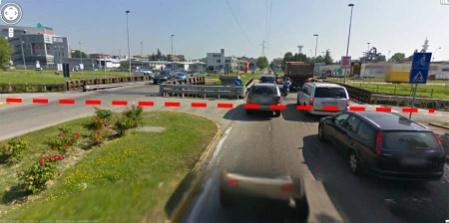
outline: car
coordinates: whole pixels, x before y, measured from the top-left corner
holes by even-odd
[[[161,71],[159,74],[154,77],[153,82],[155,84],[159,84],[172,79],[172,75],[171,77],[170,72],[166,71]]]
[[[188,74],[183,72],[176,72],[175,76],[175,80],[178,81],[186,81],[188,77]]]
[[[334,115],[340,112],[349,110],[348,109],[350,99],[348,92],[346,88],[342,86],[337,84],[316,82],[309,82],[304,84],[302,88],[298,91],[297,98],[297,105],[312,106],[312,108],[306,111],[310,114],[317,115]]]
[[[304,182],[303,178],[299,177],[284,176],[270,177],[257,177],[223,171],[220,177],[220,186],[219,193],[220,205],[224,208],[228,208],[240,201],[240,198],[254,198],[260,200],[277,202],[293,209],[298,216],[302,217],[306,217],[309,210],[307,200],[305,193]]]
[[[279,117],[281,113],[280,108],[273,108],[274,105],[281,105],[281,93],[279,88],[276,84],[268,83],[264,83],[262,84],[255,84],[250,87],[247,97],[247,105],[256,105],[257,109],[249,108],[245,109],[247,114],[252,114],[256,110],[267,111],[274,112],[274,117]]]
[[[334,116],[325,117],[320,120],[318,131],[319,140],[331,142],[343,150],[347,158],[351,172],[356,174],[369,173],[380,177],[398,179],[437,180],[441,178],[444,172],[445,154],[441,140],[438,135],[434,134],[430,129],[414,121],[395,113],[383,113],[371,112],[344,112]]]
[[[274,83],[272,84],[276,83],[276,77],[273,75],[261,75],[259,82],[262,83]]]
[[[147,76],[153,78],[154,78],[155,74],[150,70],[136,70],[138,71],[134,71],[133,74],[135,76]]]

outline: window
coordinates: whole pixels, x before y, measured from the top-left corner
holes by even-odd
[[[395,150],[412,150],[416,149],[425,150],[427,149],[438,148],[438,145],[434,136],[432,132],[385,132],[384,135],[383,147],[386,149]]]
[[[349,131],[353,132],[354,133],[358,132],[357,131],[358,125],[360,124],[361,120],[358,118],[354,116],[350,116],[348,120],[347,121],[347,125],[342,127],[344,127]]]
[[[342,127],[346,125],[348,117],[349,117],[349,114],[345,114],[347,113],[339,115],[335,118],[335,124]]]
[[[217,63],[221,63],[221,60],[217,60]]]
[[[314,96],[318,98],[347,98],[346,91],[342,88],[336,88],[318,87],[320,88],[316,88]]]
[[[251,90],[251,94],[266,95],[276,95],[277,92],[275,87],[265,86],[253,86]]]
[[[367,124],[363,122],[362,122],[359,127],[358,131],[357,132],[359,138],[362,142],[363,143],[369,146],[374,146],[375,142],[375,137],[376,133],[374,129]]]

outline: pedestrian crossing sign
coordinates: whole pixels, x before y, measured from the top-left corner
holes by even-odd
[[[410,74],[409,83],[420,84],[424,84],[427,82],[429,71],[431,57],[432,53],[415,53],[413,59],[412,68],[410,72]]]

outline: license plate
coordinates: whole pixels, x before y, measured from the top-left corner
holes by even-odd
[[[425,160],[421,158],[405,158],[401,160],[401,164],[409,166],[421,166],[426,164],[426,160]]]
[[[332,102],[323,102],[322,104],[325,106],[333,106],[339,104],[336,102],[330,101]]]

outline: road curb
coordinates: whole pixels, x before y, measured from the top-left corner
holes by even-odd
[[[432,122],[430,122],[429,125],[441,128],[448,130],[449,130],[449,127],[446,126],[438,123]]]
[[[167,222],[171,222],[176,223],[181,221],[188,208],[192,202],[195,195],[198,191],[207,173],[206,164],[209,158],[213,153],[218,143],[222,137],[223,133],[219,124],[213,121],[217,127],[217,131],[216,133],[192,169],[179,184],[176,190],[167,202],[165,206],[165,210],[167,217]]]

